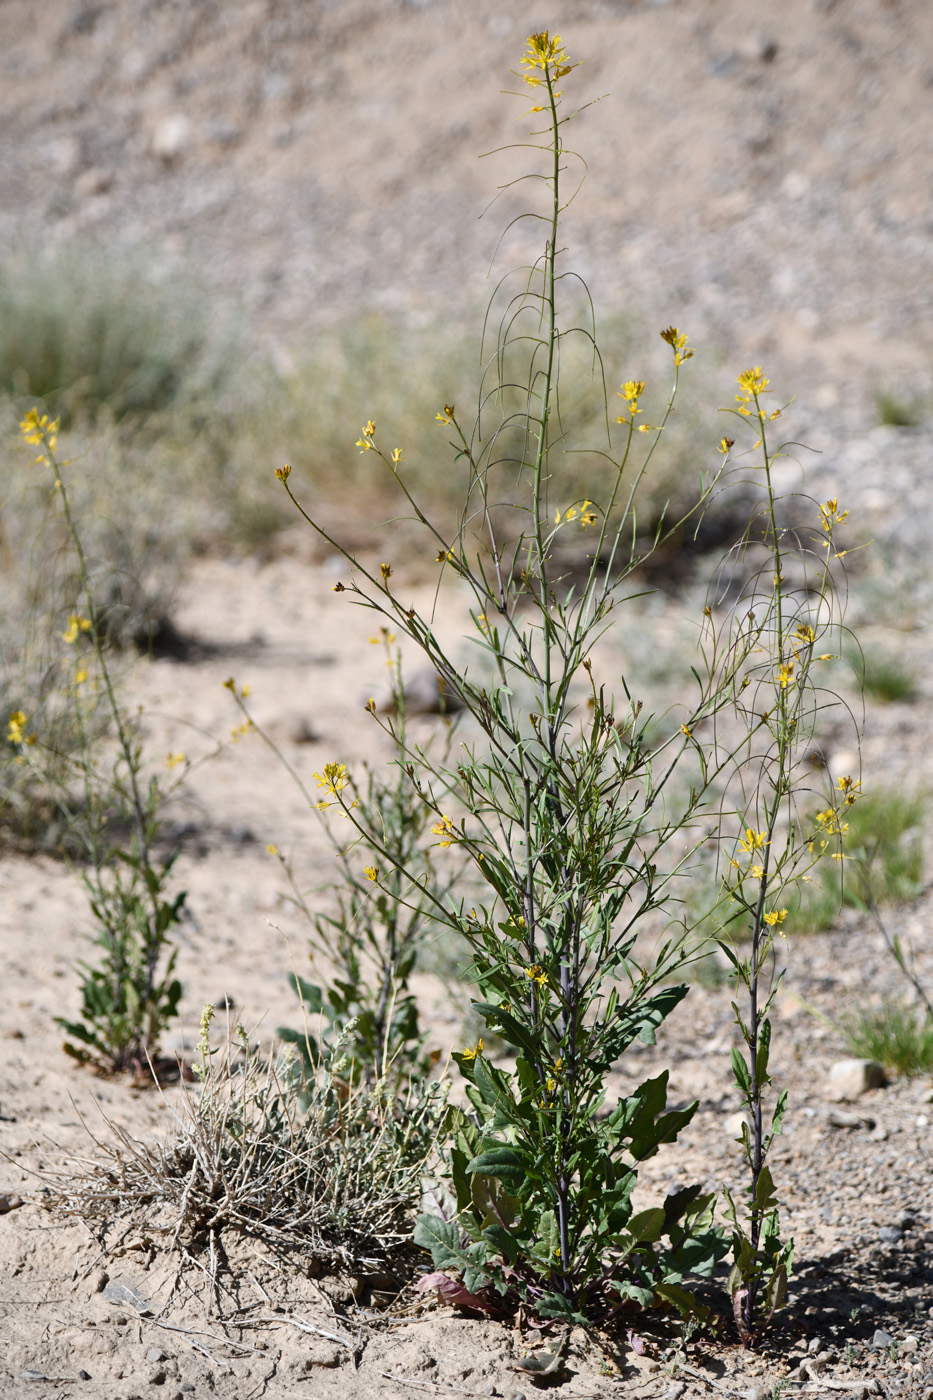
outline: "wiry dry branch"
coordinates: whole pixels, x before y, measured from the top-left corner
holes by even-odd
[[[244,1046],[228,1046],[221,1058],[206,1058],[200,1088],[186,1093],[174,1135],[164,1141],[142,1142],[108,1119],[111,1141],[95,1138],[96,1157],[72,1162],[47,1179],[46,1204],[55,1214],[78,1217],[97,1230],[105,1253],[135,1230],[165,1239],[190,1263],[207,1250],[211,1281],[216,1281],[218,1244],[224,1231],[253,1236],[278,1249],[351,1273],[378,1271],[410,1244],[413,1208],[417,1205],[446,1097],[438,1085],[410,1084],[405,1098],[389,1093],[381,1083],[369,1089],[355,1088],[322,1071],[314,1082],[296,1084],[292,1060],[277,1063]]]

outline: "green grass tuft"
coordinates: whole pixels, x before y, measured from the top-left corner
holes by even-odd
[[[887,1069],[904,1076],[911,1077],[933,1070],[933,1021],[920,1010],[895,999],[886,999],[879,1008],[863,1006],[841,1020],[840,1027],[849,1050],[859,1057],[878,1061]]]

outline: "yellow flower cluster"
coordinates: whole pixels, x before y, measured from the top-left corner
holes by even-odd
[[[759,365],[741,372],[736,381],[741,392],[735,396],[739,414],[750,418],[753,404],[757,410],[757,417],[761,423],[775,421],[781,414],[781,409],[774,409],[768,415],[760,406],[758,401],[761,396],[771,393],[769,378],[764,375]]]
[[[746,829],[744,838],[739,841],[739,848],[749,854],[753,854],[768,845],[767,833],[765,831],[757,832],[750,827]]]
[[[456,831],[450,818],[443,815],[431,828],[432,833],[442,838],[438,844],[443,848],[447,848],[454,844],[461,839]]]
[[[839,511],[837,498],[831,498],[824,503],[818,505],[821,526],[827,535],[831,535],[834,526],[847,518],[849,514],[848,510]],[[828,539],[825,546],[829,547]]]
[[[536,963],[524,969],[525,975],[536,985],[541,988],[545,987],[547,983],[547,975],[539,964]]]
[[[349,780],[345,764],[334,762],[325,764],[323,773],[315,772],[313,775],[319,787],[323,787],[326,793],[335,797],[348,786]],[[333,804],[323,799],[316,804],[317,810],[323,810]],[[349,805],[356,806],[356,800]]]
[[[436,413],[435,420],[446,425],[451,425],[454,421],[454,405],[445,405],[443,412]]]
[[[55,451],[60,425],[60,419],[51,420],[47,414],[39,414],[38,408],[34,407],[25,414],[20,423],[20,430],[25,442],[31,445],[42,445],[46,450],[35,459],[38,464],[49,464],[47,453]]]
[[[632,416],[630,421],[624,413],[616,418],[616,423],[627,423],[634,420],[634,416],[642,412],[638,405],[638,401],[645,388],[645,381],[636,381],[628,380],[622,386],[616,395],[625,401]]]
[[[6,738],[8,743],[15,745],[31,745],[35,743],[35,735],[26,732],[27,718],[23,710],[16,710],[9,716]]]
[[[686,333],[681,333],[677,327],[671,326],[660,332],[661,338],[672,347],[675,368],[679,367],[694,355],[694,350],[688,347],[688,337]]]
[[[597,523],[598,516],[591,508],[593,504],[590,500],[585,499],[581,502],[575,503],[562,514],[559,510],[555,512],[554,524],[558,525],[578,519],[584,529],[593,526]]]
[[[69,644],[73,644],[77,639],[81,633],[86,633],[90,631],[92,625],[90,620],[77,614],[73,614],[69,616],[68,625],[66,632],[62,634],[62,640]]]
[[[484,1047],[484,1042],[481,1036],[474,1046],[465,1049],[461,1052],[463,1060],[474,1060],[483,1053]]]
[[[375,424],[372,420],[368,420],[363,429],[361,438],[357,440],[355,444],[360,448],[361,452],[372,450],[374,444],[373,440],[376,430]]]
[[[572,66],[567,53],[562,44],[561,36],[556,34],[551,39],[548,30],[529,35],[527,42],[528,48],[521,60],[522,66],[532,71],[523,75],[527,86],[534,88],[540,86],[542,81],[536,74],[535,69],[547,74],[549,69],[554,79],[560,79],[571,71]]]

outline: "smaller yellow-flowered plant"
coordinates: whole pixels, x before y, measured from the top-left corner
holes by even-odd
[[[481,1036],[474,1045],[463,1050],[461,1053],[463,1060],[471,1061],[482,1055],[484,1050],[484,1041]]]

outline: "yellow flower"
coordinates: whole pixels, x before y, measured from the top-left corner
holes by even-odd
[[[551,39],[548,30],[529,35],[527,42],[528,48],[521,60],[522,65],[532,71],[524,75],[526,83],[533,88],[540,85],[541,79],[535,76],[534,69],[546,72],[550,69],[554,78],[559,79],[571,71],[568,56],[562,45],[561,36],[557,34]]]
[[[760,366],[756,366],[741,372],[736,381],[742,390],[745,396],[753,396],[767,392],[770,379],[764,376]]]
[[[170,751],[166,757],[166,764],[171,769],[185,763],[186,757],[184,753],[174,753]]]
[[[25,727],[28,719],[21,709],[10,714],[6,737],[8,742],[12,744],[21,744],[26,742]]]
[[[474,1060],[483,1053],[484,1047],[484,1042],[481,1036],[474,1046],[464,1049],[461,1053],[463,1060]]]
[[[34,407],[25,414],[20,423],[20,430],[25,442],[31,445],[41,444],[47,447],[49,451],[54,451],[57,443],[57,437],[60,425],[60,419],[51,420],[47,414],[40,415],[37,408]],[[41,463],[46,460],[45,456],[40,456],[36,460]]]
[[[749,873],[752,879],[761,879],[764,874],[764,868],[759,864],[754,864],[750,869]]]
[[[815,631],[811,626],[804,624],[799,624],[796,629],[795,635],[802,641],[808,644],[812,645],[815,640]]]
[[[726,436],[723,436],[720,441],[719,448],[720,452],[724,455],[728,453],[734,445],[734,440]]]
[[[525,974],[533,983],[542,988],[547,984],[547,976],[539,964],[534,964],[524,969]]]
[[[783,923],[787,915],[787,908],[779,910],[773,910],[763,916],[765,923],[771,927],[776,927]]]
[[[431,832],[436,835],[443,838],[439,843],[442,848],[448,848],[460,839],[456,831],[450,818],[446,816],[442,816],[431,828]]]
[[[268,854],[278,857],[280,853],[278,847],[274,844],[267,844],[266,849]]]
[[[686,738],[692,737],[692,731],[690,727],[684,724],[680,725],[680,731]]]
[[[323,774],[315,772],[313,775],[319,786],[324,788],[328,793],[335,796],[346,787],[349,781],[345,764],[334,762],[325,764]]]
[[[378,869],[372,865],[364,867],[364,873],[367,879],[374,883],[378,878]]]
[[[68,627],[62,638],[67,644],[73,644],[81,632],[88,633],[91,628],[91,621],[77,614],[73,614],[69,616]]]
[[[630,381],[625,382],[621,387],[617,395],[627,403],[633,418],[637,414],[643,411],[637,407],[639,399],[645,388],[645,381]],[[619,422],[627,421],[623,416],[615,420]]]
[[[368,420],[362,431],[362,437],[355,442],[360,449],[362,453],[373,448],[373,444],[372,440],[376,431],[375,426],[372,420]]]
[[[396,447],[392,453],[392,462],[396,464],[404,460],[405,460],[404,455],[401,450],[402,449]]]
[[[769,844],[766,831],[757,832],[748,826],[745,831],[745,838],[739,841],[739,848],[750,854],[762,849]]]
[[[786,689],[792,680],[794,672],[794,663],[792,660],[780,665],[776,678],[779,682],[782,690]]]
[[[670,345],[674,352],[674,361],[675,367],[680,367],[685,361],[693,356],[694,350],[687,347],[688,336],[681,332],[675,327],[671,326],[660,332],[661,338]]]
[[[818,505],[821,526],[827,534],[831,533],[834,525],[843,521],[849,514],[848,510],[838,511],[838,498],[830,498],[824,503]]]
[[[275,476],[283,483],[287,481],[291,471],[291,466],[287,464],[281,468],[275,468]]]
[[[387,563],[382,563],[380,566],[380,571],[382,578],[386,583],[391,576],[393,571],[391,566]]]

